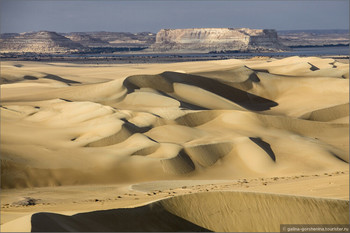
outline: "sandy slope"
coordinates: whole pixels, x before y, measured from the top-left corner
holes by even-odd
[[[221,232],[248,231],[253,232],[257,231],[278,232],[281,223],[300,224],[346,224],[349,217],[347,201],[327,199],[298,197],[292,196],[243,192],[210,192],[178,196],[144,206],[131,209],[121,209],[83,213],[71,216],[48,213],[39,213],[32,216],[32,231],[63,231],[67,229],[75,231],[137,231],[141,229],[145,231],[216,231]],[[305,209],[311,211],[306,213]]]
[[[349,172],[335,172],[310,175],[290,176],[284,176],[268,178],[243,179],[226,181],[222,180],[181,180],[149,182],[132,185],[102,185],[46,187],[16,190],[8,189],[2,191],[2,223],[2,231],[31,231],[31,216],[38,212],[58,213],[68,216],[82,213],[80,220],[83,226],[86,221],[92,222],[90,217],[98,216],[109,217],[134,214],[129,209],[125,212],[119,208],[143,206],[156,201],[184,195],[209,193],[214,192],[229,192],[233,191],[255,193],[264,199],[272,196],[263,196],[264,193],[271,194],[289,195],[286,200],[294,199],[296,201],[307,200],[307,203],[320,203],[319,198],[326,204],[319,205],[319,210],[323,208],[336,200],[344,200],[340,206],[347,208],[350,190],[343,188],[349,184]],[[49,224],[44,224],[47,220],[37,223],[42,230],[48,231],[50,226],[54,226],[56,230],[61,230],[64,225],[71,225],[70,219],[66,218],[63,222],[54,215],[50,215],[54,217]],[[112,231],[121,230],[126,227],[136,227],[132,218],[120,224],[109,224],[109,228],[104,230]],[[275,230],[281,220],[275,219],[274,223],[268,226],[258,221],[254,223],[256,228],[264,226],[270,231]],[[32,206],[26,206],[19,203],[24,201],[24,196],[29,196],[38,203]],[[344,219],[349,213],[337,213],[329,210],[328,216]],[[94,222],[90,227],[97,229],[107,222],[102,221]],[[188,206],[177,203],[177,209],[169,208],[169,212],[181,208],[188,212]],[[309,204],[295,211],[304,210],[304,214],[311,213]],[[211,210],[213,207],[202,207],[210,209],[202,212],[204,218],[212,214]],[[268,214],[281,212],[281,208],[268,210]],[[259,215],[253,215],[257,218],[267,218],[263,210]],[[150,226],[144,225],[135,230],[148,230]],[[240,231],[253,230],[241,225]],[[229,227],[228,223],[211,227]],[[245,209],[256,208],[254,201],[252,207],[245,205]],[[147,214],[153,214],[146,206],[142,211],[148,211]],[[156,218],[152,223],[157,225],[161,219]],[[343,221],[335,222],[327,219],[327,223],[344,223]],[[298,218],[289,217],[291,222]],[[79,226],[75,225],[75,230],[79,230]],[[229,197],[224,202],[232,201]],[[165,221],[172,222],[172,217]],[[206,197],[204,202],[211,200]],[[162,231],[166,228],[157,228]],[[197,214],[197,219],[202,216]],[[243,201],[249,201],[243,197]],[[290,196],[291,192],[295,196]]]
[[[77,200],[58,208],[34,205],[31,209],[19,209],[13,204],[24,198],[34,188],[39,194],[48,190],[63,190],[67,187],[82,187],[68,192],[73,195],[88,187],[118,185],[125,187],[130,184],[164,180],[166,183],[150,183],[160,187],[167,187],[166,181],[187,180],[193,185],[203,180],[210,183],[222,183],[226,180],[248,179],[253,183],[261,179],[288,177],[311,177],[316,174],[337,174],[336,182],[343,182],[348,175],[349,149],[349,65],[331,59],[290,57],[283,59],[231,60],[164,64],[110,65],[88,65],[57,63],[13,62],[1,62],[1,187],[5,190],[2,194],[2,200],[7,200],[2,206],[2,227],[17,226],[16,218],[21,217],[27,222],[32,213],[43,211],[58,212],[70,208],[75,213],[97,210],[90,201],[83,205]],[[305,195],[311,197],[306,202],[303,198],[263,194],[231,193],[214,193],[207,197],[199,195],[185,197],[183,201],[200,199],[223,195],[223,206],[236,195],[247,201],[256,197],[268,206],[274,200],[281,205],[295,201],[306,213],[316,206],[321,209],[339,206],[339,213],[330,213],[329,219],[337,215],[348,205],[348,201],[335,201],[313,198],[318,197],[344,199],[348,194],[348,182],[336,189],[319,177],[313,177],[317,189],[317,184],[323,184],[321,194],[304,190],[310,182],[294,182],[295,191],[280,183],[267,191],[271,193]],[[223,229],[205,225],[206,220],[198,213],[192,213],[202,220],[193,221],[189,216],[184,218],[199,226],[188,225],[189,230],[204,228],[217,231],[237,230],[265,230],[278,229],[273,224],[259,225],[255,228],[233,228],[229,226]],[[163,198],[140,197],[136,200],[104,206],[102,210],[141,204]],[[181,215],[172,208],[161,205],[160,212],[165,211],[170,214],[161,221],[167,221]],[[264,180],[250,189],[255,192],[265,192],[266,185]],[[115,194],[111,191],[102,200],[114,199]],[[49,194],[35,197],[45,202]],[[277,221],[284,222],[292,217],[287,215]],[[97,190],[92,199],[102,199]],[[315,217],[314,222],[325,222],[321,217]],[[179,199],[169,199],[166,203],[177,203]],[[153,207],[147,206],[141,211],[151,211]],[[197,207],[205,212],[212,207]],[[264,217],[258,217],[252,222],[261,222]],[[292,221],[297,222],[305,217],[299,216]],[[6,199],[6,194],[19,199]],[[218,191],[226,191],[223,184]],[[229,190],[239,190],[237,186]],[[175,228],[169,230],[185,230]]]

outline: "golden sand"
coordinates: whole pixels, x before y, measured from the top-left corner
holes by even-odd
[[[87,231],[91,229],[102,231],[125,231],[129,230],[174,231],[278,231],[280,224],[348,224],[349,176],[349,65],[336,60],[311,57],[291,57],[283,59],[269,59],[231,60],[161,64],[124,64],[92,65],[60,63],[20,62],[1,62],[1,231],[57,230]],[[143,221],[139,228],[132,228],[134,221]],[[120,219],[120,223],[108,225],[113,219]],[[130,214],[129,221],[122,220],[124,214]],[[91,225],[86,225],[92,218],[98,219]],[[49,218],[51,224],[42,224]],[[50,212],[49,216],[40,212]],[[257,205],[263,206],[256,210]]]

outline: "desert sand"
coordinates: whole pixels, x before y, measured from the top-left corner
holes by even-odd
[[[243,60],[238,59],[162,64],[81,64],[54,62],[2,61],[1,67],[1,231],[224,231],[258,232],[280,231],[280,224],[349,224],[349,64],[340,60],[312,57],[290,57],[281,59],[262,57]]]

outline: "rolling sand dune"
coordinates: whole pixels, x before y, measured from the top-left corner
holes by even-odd
[[[304,197],[300,197],[287,195],[267,194],[252,192],[211,192],[182,195],[166,199],[139,207],[106,210],[81,213],[70,216],[52,213],[36,213],[31,218],[31,230],[44,232],[71,231],[102,231],[106,232],[133,231],[189,231],[200,232],[204,231],[231,232],[243,231],[252,232],[280,232],[280,224],[347,224],[349,217],[349,206],[348,201],[342,200]]]
[[[49,188],[63,194],[67,187],[79,187],[83,190],[90,186],[129,185],[144,182],[150,183],[183,180],[195,184],[203,180],[206,185],[240,179],[262,180],[257,187],[266,188],[265,179],[287,177],[307,176],[348,172],[349,160],[349,66],[333,59],[289,57],[284,59],[269,59],[231,60],[164,64],[90,65],[57,63],[13,62],[1,62],[1,188],[14,197],[23,198],[25,190],[43,190]],[[348,200],[329,199],[349,189],[348,183],[342,188],[329,190],[316,198],[314,193],[301,197],[305,191],[292,191],[282,185],[267,194],[261,194],[259,188],[246,192],[237,192],[237,187],[225,191],[223,186],[214,192],[200,193],[193,187],[185,193],[169,191],[170,196],[148,197],[137,197],[137,205],[133,201],[115,202],[112,206],[96,207],[91,203],[81,204],[68,203],[75,215],[67,216],[56,214],[53,205],[17,208],[13,200],[2,205],[2,228],[16,230],[17,221],[27,221],[34,212],[53,212],[36,214],[31,217],[33,230],[120,231],[148,231],[279,231],[279,223],[348,223]],[[314,176],[315,185],[322,180]],[[39,199],[44,200],[49,196],[42,194]],[[121,207],[136,207],[133,209],[116,209]],[[109,197],[119,196],[117,191]],[[166,183],[156,183],[160,188]],[[298,190],[298,181],[293,186]],[[140,222],[138,229],[134,221]]]

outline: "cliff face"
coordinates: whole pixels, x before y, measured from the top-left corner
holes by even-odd
[[[6,38],[1,39],[0,44],[0,49],[2,53],[37,53],[68,53],[82,51],[85,49],[81,44],[74,42],[69,39],[54,32],[40,31],[41,32],[27,33],[23,33],[17,36]]]
[[[164,52],[168,51],[183,52],[214,52],[237,51],[279,51],[287,48],[281,44],[275,30],[250,29],[244,28],[239,29],[227,28],[195,28],[193,29],[163,29],[158,32],[156,38],[156,43],[150,47],[154,51]]]

